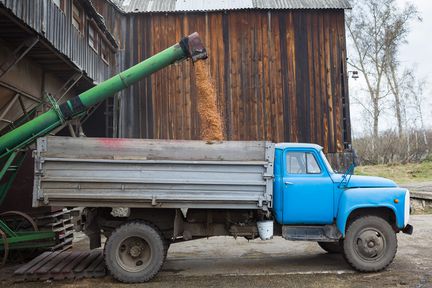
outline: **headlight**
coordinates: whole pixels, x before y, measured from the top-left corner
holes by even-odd
[[[404,207],[404,227],[408,224],[410,216],[410,194],[409,190],[406,190],[405,196]]]

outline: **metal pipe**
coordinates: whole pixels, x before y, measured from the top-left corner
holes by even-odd
[[[60,105],[59,107],[54,107],[45,113],[0,137],[0,158],[4,157],[16,149],[24,147],[30,144],[38,137],[45,135],[61,125],[64,121],[69,120],[81,114],[94,105],[103,101],[107,98],[112,96],[119,91],[152,74],[165,67],[178,61],[190,58],[194,61],[207,58],[207,54],[198,34],[196,32],[184,38],[180,42],[107,80]]]

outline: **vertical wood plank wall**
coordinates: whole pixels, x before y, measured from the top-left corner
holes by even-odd
[[[313,142],[324,146],[327,153],[342,152],[351,141],[347,82],[344,10],[244,10],[237,11],[198,13],[149,13],[125,15],[125,29],[117,34],[125,50],[124,69],[170,46],[183,36],[195,31],[199,32],[208,50],[209,56],[208,62],[211,75],[216,86],[218,103],[224,120],[226,140],[270,140],[278,142]],[[192,64],[185,62],[168,67],[130,89],[122,103],[121,127],[122,137],[134,137],[164,139],[199,139],[199,119],[197,109],[197,92]]]

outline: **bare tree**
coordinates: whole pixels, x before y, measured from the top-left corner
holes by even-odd
[[[404,117],[406,114],[406,108],[404,99],[401,94],[401,85],[404,85],[400,81],[405,79],[404,77],[400,78],[398,76],[398,62],[390,60],[386,71],[386,75],[389,86],[394,98],[394,108],[395,116],[397,121],[398,129],[398,134],[400,138],[403,133],[403,123],[405,122]]]
[[[394,99],[394,111],[397,122],[399,138],[403,136],[404,116],[406,108],[406,99],[403,98],[404,90],[410,90],[411,81],[415,79],[414,70],[405,70],[400,76],[399,73],[400,61],[398,60],[399,56],[399,50],[402,44],[407,43],[406,39],[409,33],[409,22],[415,19],[421,20],[417,8],[412,4],[408,3],[402,12],[393,14],[391,22],[392,27],[386,28],[386,44],[387,58],[385,70],[388,85],[389,85],[391,93]],[[405,92],[405,94],[411,94]]]
[[[426,80],[418,80],[416,77],[413,69],[408,69],[404,72],[406,83],[406,87],[404,90],[406,94],[402,96],[407,100],[408,107],[407,108],[410,112],[409,123],[406,124],[411,124],[410,128],[414,128],[414,130],[420,130],[421,132],[424,144],[428,147],[428,142],[426,133],[426,129],[423,115],[424,97],[423,97],[426,84]],[[427,148],[427,153],[429,152]]]
[[[383,100],[391,94],[395,94],[397,98],[396,113],[398,118],[402,121],[402,115],[400,101],[400,93],[397,80],[397,69],[399,65],[397,59],[399,47],[406,40],[406,36],[408,32],[408,24],[410,20],[417,16],[417,11],[413,5],[409,5],[400,12],[394,0],[366,0],[353,3],[353,12],[347,16],[347,28],[355,54],[350,56],[349,64],[363,74],[366,84],[368,99],[368,103],[362,103],[362,105],[370,114],[373,120],[373,138],[377,139],[379,135],[379,120],[384,108]],[[399,129],[402,131],[402,124]],[[392,76],[392,66],[394,74]]]

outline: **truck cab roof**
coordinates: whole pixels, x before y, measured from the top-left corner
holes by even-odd
[[[275,144],[275,148],[278,149],[294,148],[310,148],[320,151],[324,148],[323,147],[317,144],[305,143],[294,143],[286,142],[284,143],[279,143]]]

